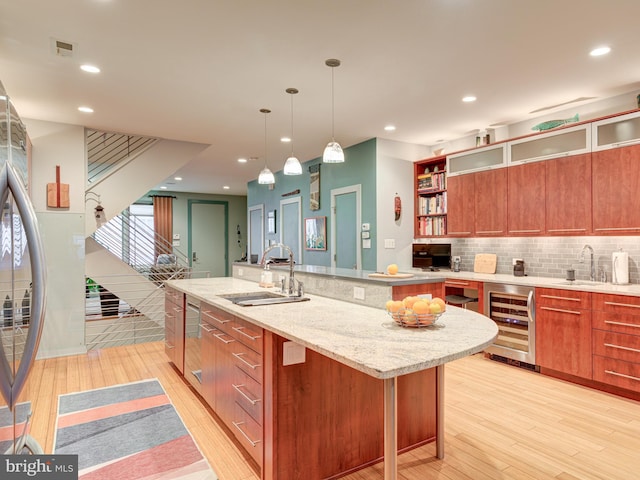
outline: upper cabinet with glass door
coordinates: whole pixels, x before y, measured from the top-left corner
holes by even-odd
[[[507,152],[505,143],[499,143],[455,154],[447,155],[447,165],[446,169],[449,176],[459,175],[479,171],[505,167],[507,164]]]
[[[592,150],[595,151],[611,149],[640,143],[640,111],[634,111],[634,112],[619,116],[612,117],[598,121],[592,123]]]
[[[591,128],[589,124],[583,124],[572,127],[564,128],[508,142],[509,154],[509,165],[515,165],[573,155],[588,153],[591,149]]]

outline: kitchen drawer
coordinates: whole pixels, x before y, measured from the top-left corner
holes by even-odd
[[[610,332],[599,330],[593,330],[593,354],[634,363],[640,364],[640,336],[636,335],[632,335]]]
[[[237,317],[234,317],[230,333],[238,340],[256,352],[261,354],[263,350],[263,329],[251,323]]]
[[[464,289],[471,289],[478,290],[479,286],[483,284],[481,282],[469,280],[455,279],[445,279],[445,287],[452,287]]]
[[[236,393],[236,403],[242,406],[245,411],[250,414],[255,421],[262,425],[263,413],[263,395],[262,384],[254,379],[241,369],[236,367],[232,386]]]
[[[201,307],[201,317],[202,321],[205,321],[219,329],[227,333],[231,334],[232,332],[231,328],[235,318],[233,315],[220,309],[216,308],[202,302]]]
[[[593,379],[603,383],[638,392],[640,392],[640,363],[635,363],[627,362],[597,355],[594,355],[593,359],[594,375]]]
[[[230,346],[230,352],[233,357],[235,365],[258,382],[262,384],[263,374],[262,355],[261,355],[240,342],[236,341]]]
[[[591,293],[589,292],[558,289],[540,288],[536,288],[536,307],[552,307],[560,309],[565,309],[570,311],[581,310],[591,310]]]
[[[263,454],[263,432],[262,428],[240,405],[236,403],[234,413],[234,419],[232,422],[232,430],[239,441],[246,450],[260,466],[262,466]]]
[[[640,315],[640,297],[609,294],[593,294],[593,310],[599,310],[619,314]]]
[[[592,320],[593,318],[593,328],[603,330],[634,335],[640,335],[640,315],[634,315],[601,311],[593,311]]]

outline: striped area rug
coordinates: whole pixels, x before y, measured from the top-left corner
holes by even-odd
[[[81,480],[217,480],[217,477],[195,443],[158,380],[154,379],[144,381],[59,396],[54,453],[59,454],[78,454],[79,472]]]

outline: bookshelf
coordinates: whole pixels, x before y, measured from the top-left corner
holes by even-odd
[[[447,189],[446,156],[442,156],[414,162],[415,213],[414,234],[416,238],[435,237],[445,236],[447,232]]]

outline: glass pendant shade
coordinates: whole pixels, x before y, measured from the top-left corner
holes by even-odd
[[[298,159],[294,156],[290,156],[286,161],[284,167],[284,175],[302,175],[302,167]]]
[[[269,168],[265,166],[265,167],[260,173],[258,179],[258,183],[261,184],[273,184],[275,183],[275,179],[274,175]]]
[[[345,161],[344,153],[341,146],[336,141],[332,141],[327,144],[324,150],[323,157],[323,163],[341,163]]]

